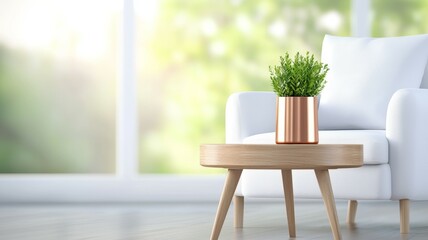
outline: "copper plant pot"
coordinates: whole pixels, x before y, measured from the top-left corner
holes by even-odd
[[[318,135],[318,97],[277,97],[276,122],[276,144],[317,144],[319,140]]]

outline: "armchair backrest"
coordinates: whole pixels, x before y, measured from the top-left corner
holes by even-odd
[[[235,93],[230,96],[227,102],[226,109],[226,143],[242,143],[243,139],[249,136],[257,134],[275,131],[276,111],[276,95],[272,92],[242,92],[238,93]]]
[[[428,71],[426,71],[428,55],[428,34],[411,36],[378,38],[341,37],[325,35],[322,50],[322,61],[328,64],[330,70],[326,77],[327,82],[322,94],[319,111],[319,125],[321,129],[369,129],[378,130],[385,129],[385,122],[388,104],[391,97],[397,90],[405,88],[428,88]],[[421,84],[421,78],[425,79]]]

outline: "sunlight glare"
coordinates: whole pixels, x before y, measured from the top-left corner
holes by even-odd
[[[9,23],[12,27],[3,29],[0,25],[0,40],[5,44],[11,47],[31,51],[37,51],[46,52],[58,58],[73,57],[83,60],[91,61],[100,58],[109,51],[108,46],[111,41],[113,23],[114,17],[118,15],[120,11],[120,1],[110,0],[95,0],[87,1],[79,0],[75,1],[67,0],[63,1],[45,0],[36,3],[31,1],[25,1],[21,0],[9,4],[16,13],[9,13],[16,16],[14,23]],[[11,33],[7,31],[11,28],[15,30]],[[2,18],[0,15],[0,22]]]

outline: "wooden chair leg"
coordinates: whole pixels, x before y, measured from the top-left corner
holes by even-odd
[[[244,205],[244,197],[242,196],[235,196],[234,199],[234,224],[235,228],[242,228],[243,226]]]
[[[355,220],[356,214],[358,203],[356,200],[349,200],[348,203],[348,209],[346,222],[350,225],[351,225],[355,224]]]
[[[400,232],[401,234],[405,234],[409,233],[409,209],[410,203],[409,199],[401,199],[399,200],[400,210]]]

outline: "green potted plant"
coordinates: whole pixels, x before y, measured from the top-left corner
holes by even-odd
[[[304,56],[297,52],[293,60],[288,53],[280,57],[280,64],[277,66],[269,67],[272,86],[274,91],[277,95],[276,122],[276,143],[309,143],[318,144],[318,96],[326,84],[325,77],[329,69],[327,65],[315,60],[314,55],[307,52]]]

